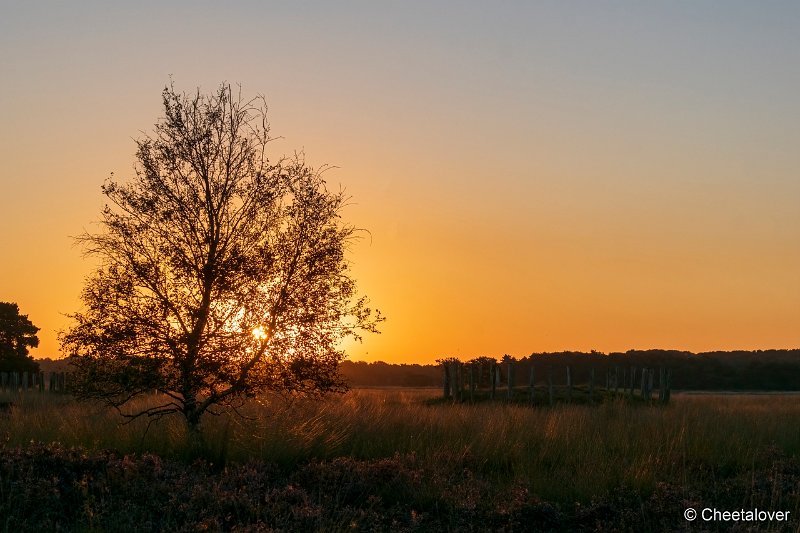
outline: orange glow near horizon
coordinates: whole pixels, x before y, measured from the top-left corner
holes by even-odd
[[[155,17],[144,8],[57,6],[44,14],[31,5],[7,10],[1,61],[8,75],[0,101],[1,214],[0,301],[14,301],[41,331],[36,357],[60,357],[57,334],[80,304],[80,287],[93,266],[68,237],[92,230],[104,203],[99,187],[108,175],[131,176],[136,137],[160,117],[160,92],[172,72],[177,89],[210,91],[223,80],[241,84],[244,96],[263,92],[270,107],[273,157],[303,149],[311,165],[333,164],[325,179],[353,196],[344,220],[366,230],[349,255],[359,288],[387,318],[379,334],[343,344],[352,360],[429,363],[442,356],[524,356],[534,352],[574,350],[604,352],[656,348],[696,351],[800,347],[800,151],[800,123],[797,31],[798,5],[767,10],[743,5],[720,10],[701,5],[630,5],[618,12],[593,5],[504,6],[491,9],[471,4],[444,12],[434,6],[327,6],[322,3],[306,9],[285,5],[252,13],[214,6],[188,20],[184,10],[169,8]],[[224,44],[196,42],[211,30],[231,37]],[[106,32],[113,27],[123,28],[112,40]],[[259,17],[274,30],[261,32]]]

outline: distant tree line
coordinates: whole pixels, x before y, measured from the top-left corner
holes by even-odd
[[[548,368],[552,368],[556,380],[561,380],[563,367],[570,366],[573,382],[577,384],[588,382],[591,369],[595,370],[597,384],[604,383],[606,372],[625,372],[634,366],[638,369],[666,367],[672,369],[672,388],[679,390],[734,390],[793,391],[800,390],[800,349],[741,351],[719,351],[696,353],[685,351],[653,349],[606,353],[598,352],[564,352],[534,353],[527,357],[517,358],[507,355],[500,358],[483,357],[462,361],[466,363],[473,362],[482,369],[493,359],[499,364],[501,381],[506,383],[508,362],[514,362],[514,384],[522,386],[527,384],[531,364],[536,368],[537,381],[545,379]],[[440,363],[431,365],[374,363],[343,361],[340,368],[343,377],[352,386],[439,387],[442,382],[442,369]],[[480,382],[485,381],[482,372]]]
[[[437,365],[399,364],[389,364],[381,361],[370,363],[361,361],[355,362],[346,360],[340,363],[340,373],[350,386],[363,387],[377,386],[414,387],[440,386],[442,379],[441,367]]]
[[[607,354],[600,352],[564,352],[534,353],[527,357],[517,358],[506,355],[498,358],[486,356],[469,360],[461,359],[464,363],[474,362],[481,369],[476,377],[479,387],[488,387],[488,362],[494,360],[498,365],[501,383],[507,383],[507,363],[513,360],[515,367],[515,385],[527,386],[530,373],[530,366],[534,364],[538,383],[545,380],[549,366],[557,383],[564,379],[563,370],[568,364],[575,384],[587,383],[593,367],[598,385],[604,385],[606,371],[627,372],[632,366],[638,369],[667,367],[672,370],[672,390],[729,390],[800,391],[800,349],[787,350],[721,351],[696,353],[673,350],[632,350]],[[440,387],[442,383],[442,368],[440,364],[391,364],[383,362],[361,362],[345,361],[340,364],[340,373],[351,387]],[[70,371],[69,359],[37,359],[42,371]]]

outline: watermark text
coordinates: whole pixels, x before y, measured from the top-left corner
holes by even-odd
[[[703,521],[708,522],[769,522],[774,521],[779,522],[788,521],[791,511],[769,511],[756,508],[752,509],[725,510],[721,510],[714,508],[704,508],[700,510],[692,508],[687,508],[684,512],[684,518],[688,521],[693,521],[699,518]]]

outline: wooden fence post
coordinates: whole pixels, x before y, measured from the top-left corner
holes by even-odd
[[[535,370],[533,364],[531,364],[530,373],[529,383],[530,397],[530,403],[533,404],[535,403]]]
[[[449,369],[448,367],[449,363],[443,361],[442,365],[443,375],[443,397],[446,401],[446,399],[450,398],[450,384]]]
[[[465,391],[468,385],[466,373],[465,364],[461,362],[458,363],[459,371],[459,381],[460,389],[459,400],[463,402],[466,396]]]
[[[648,368],[643,368],[641,372],[640,381],[640,394],[643,399],[644,399],[646,390],[646,376],[648,372]]]
[[[590,370],[589,396],[589,403],[592,404],[593,402],[594,383],[595,381],[595,371],[593,367]]]
[[[513,384],[514,380],[513,369],[513,361],[508,361],[507,365],[508,371],[507,381],[508,397],[509,400],[513,399]]]
[[[496,361],[492,360],[490,363],[490,375],[491,387],[490,397],[493,401],[496,395],[497,373],[497,366]]]
[[[531,394],[531,406],[536,400],[536,374],[532,363],[531,366],[531,376],[530,380]]]
[[[647,391],[648,377],[650,369],[648,368],[644,368],[642,374],[642,388],[641,393],[642,399],[647,399]]]
[[[572,387],[571,370],[569,365],[567,365],[566,368],[566,373],[567,395],[567,399],[568,403],[570,403],[572,398]]]
[[[458,392],[459,385],[458,380],[458,361],[453,361],[450,365],[450,390],[453,395],[453,401],[455,402],[459,401]]]
[[[552,370],[552,366],[548,366],[548,388],[549,404],[552,406],[554,403],[553,379]]]
[[[456,378],[455,377],[456,385],[456,400],[460,403],[463,399],[463,381],[462,370],[460,361],[454,363],[455,368],[455,372]]]
[[[629,390],[630,398],[633,400],[635,387],[637,370],[636,367],[632,367],[630,371],[630,381],[629,385],[630,389]]]
[[[470,402],[474,402],[475,382],[475,364],[470,362],[469,367],[469,396]]]

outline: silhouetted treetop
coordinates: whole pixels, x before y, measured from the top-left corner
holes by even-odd
[[[21,314],[17,303],[0,302],[0,371],[9,372],[37,371],[38,366],[28,354],[28,349],[37,347],[39,343],[38,333],[39,329],[29,319],[27,315]]]

